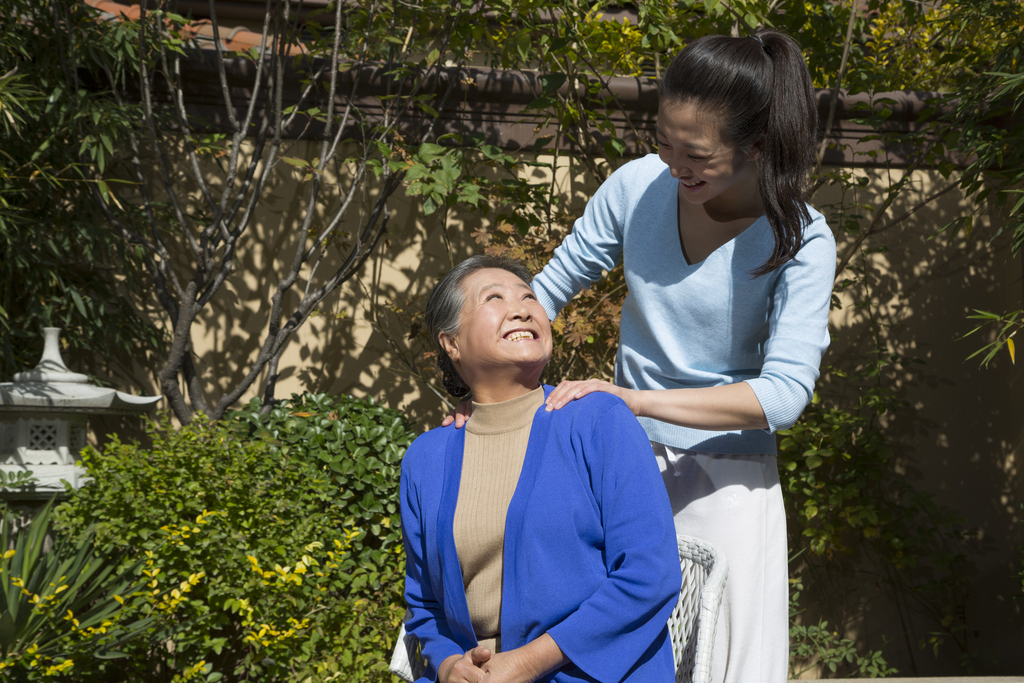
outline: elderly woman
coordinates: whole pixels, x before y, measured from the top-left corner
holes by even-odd
[[[409,611],[405,629],[419,640],[428,665],[424,679],[443,683],[529,681],[625,681],[669,683],[675,677],[666,621],[675,604],[681,580],[672,517],[667,495],[645,433],[622,400],[598,392],[551,413],[542,408],[550,387],[538,383],[552,350],[550,323],[530,287],[531,273],[517,261],[476,255],[458,265],[439,282],[427,306],[427,321],[448,391],[457,397],[472,392],[474,413],[466,428],[440,427],[418,437],[404,458],[401,482],[401,510],[407,560],[406,595]]]

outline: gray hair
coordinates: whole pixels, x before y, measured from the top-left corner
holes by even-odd
[[[456,371],[452,361],[439,341],[439,335],[443,332],[453,337],[458,334],[461,324],[461,313],[466,300],[466,295],[462,286],[467,277],[480,270],[494,268],[505,270],[516,276],[529,286],[532,280],[532,274],[522,262],[508,257],[483,254],[471,256],[454,267],[438,282],[429,298],[426,309],[426,323],[429,335],[436,351],[437,367],[441,371],[445,389],[452,396],[460,398],[468,394],[470,389]]]

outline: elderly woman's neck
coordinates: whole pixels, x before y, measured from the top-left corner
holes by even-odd
[[[474,403],[487,404],[498,403],[514,399],[524,395],[537,388],[540,384],[536,383],[531,387],[519,385],[502,389],[494,388],[479,388],[474,387],[472,391],[472,398]]]
[[[514,399],[530,392],[540,386],[539,377],[533,375],[532,377],[501,381],[503,378],[492,378],[492,381],[480,380],[470,384],[474,403],[486,404],[493,403],[498,403]]]

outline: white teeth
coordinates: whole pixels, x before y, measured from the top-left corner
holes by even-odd
[[[534,339],[533,334],[527,331],[517,331],[508,335],[507,340],[512,342],[519,341],[523,339]]]

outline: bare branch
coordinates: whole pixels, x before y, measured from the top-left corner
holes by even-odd
[[[142,196],[142,202],[153,236],[152,242],[134,231],[126,232],[127,226],[115,218],[97,190],[93,195],[104,213],[124,235],[128,235],[139,243],[147,247],[157,258],[160,283],[165,286],[168,278],[179,298],[184,296],[184,289],[178,280],[176,274],[170,266],[170,255],[159,229],[158,223],[152,208],[152,202],[148,194],[146,179],[141,161],[140,147],[138,138],[134,131],[129,129],[128,134],[129,145],[132,152],[131,160],[137,186]],[[125,106],[124,99],[110,70],[109,65],[104,64],[104,70],[111,85],[111,91],[118,106]],[[164,291],[168,301],[161,300],[165,308],[169,311],[168,302],[173,302],[168,291]],[[145,87],[141,82],[139,87]]]
[[[195,147],[192,142],[192,133],[187,113],[185,108],[180,65],[181,60],[178,54],[173,59],[173,71],[168,64],[166,51],[162,50],[160,54],[166,81],[168,85],[177,122],[182,132],[182,138],[195,181],[209,209],[215,211],[216,203],[210,191],[199,165],[199,160]],[[173,72],[174,79],[170,78]]]
[[[147,16],[145,6],[140,6],[140,40],[141,44],[139,52],[140,86],[145,124],[150,136],[150,140],[157,157],[159,174],[182,235],[197,259],[203,259],[203,254],[191,231],[190,225],[181,207],[171,179],[167,160],[156,129],[151,90],[152,84],[146,60],[147,44],[146,38]],[[163,50],[162,46],[157,49]]]
[[[385,184],[358,242],[345,261],[323,285],[303,300],[281,328],[275,327],[274,321],[279,320],[283,295],[295,280],[287,277],[279,285],[272,299],[271,328],[261,350],[247,375],[237,386],[219,399],[213,415],[219,416],[249,388],[272,357],[279,352],[298,328],[307,320],[309,315],[333,290],[356,273],[371,254],[385,231],[390,214],[387,208],[387,201],[401,183],[404,174],[394,174]]]
[[[879,225],[882,217],[891,205],[898,193],[890,191],[890,196],[876,214],[868,228],[860,233],[845,249],[837,265],[836,272],[836,282],[864,241],[869,237],[886,231],[902,222],[918,211],[959,185],[959,179],[948,183],[943,187],[927,196],[902,214],[884,225]]]
[[[189,424],[193,418],[193,413],[189,406],[176,381],[173,378],[168,381],[161,381],[159,385],[161,392],[167,400],[172,411],[182,424]]]
[[[220,33],[215,4],[215,0],[210,0],[209,7],[214,43],[214,49],[216,57],[218,75],[220,76],[221,93],[229,122],[233,129],[237,130],[239,125],[233,109],[232,102],[226,76],[226,71],[224,67],[223,52],[220,42]],[[265,42],[267,25],[265,17],[263,36]]]
[[[191,343],[189,342],[182,360],[182,364],[181,371],[187,387],[190,401],[193,409],[200,411],[209,416],[210,410],[203,394],[201,380],[195,368],[192,351]]]
[[[850,14],[839,71],[836,77],[835,84],[830,94],[830,109],[817,157],[816,173],[820,174],[821,167],[834,120],[840,90],[852,44],[853,31],[857,15],[857,0],[851,0]]]

